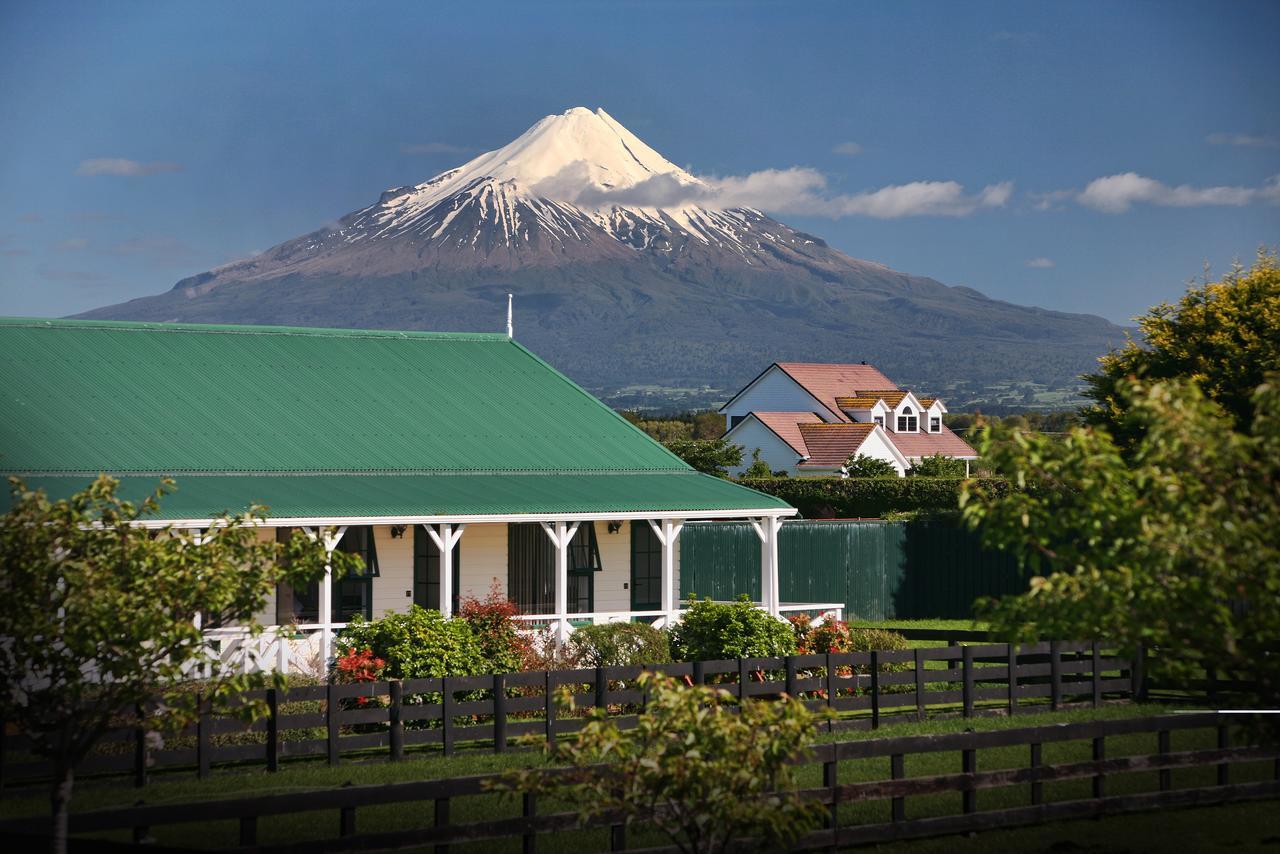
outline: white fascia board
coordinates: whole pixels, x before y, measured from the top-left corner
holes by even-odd
[[[905,469],[910,467],[910,459],[904,455],[902,453],[889,435],[880,425],[876,425],[871,435],[877,435],[891,451],[895,458]]]
[[[914,410],[918,415],[923,414],[924,409],[912,391],[907,391],[903,398],[893,410],[895,417],[899,414],[904,406],[910,403],[914,405]]]
[[[763,509],[727,510],[622,511],[618,512],[496,514],[477,515],[392,516],[272,517],[254,523],[254,527],[301,527],[308,526],[429,525],[447,523],[457,524],[486,523],[555,522],[658,520],[695,520],[742,519],[752,517],[787,517],[797,515],[796,508],[774,508]],[[149,520],[136,521],[135,526],[145,528],[208,528],[218,520],[200,519]]]

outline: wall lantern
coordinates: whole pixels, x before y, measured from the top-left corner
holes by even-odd
[[[391,537],[394,539],[398,539],[403,538],[407,526],[402,525],[393,525],[390,529]]]
[[[615,534],[619,532],[621,528],[622,524],[620,521],[612,521],[608,523],[607,529],[609,534]]]

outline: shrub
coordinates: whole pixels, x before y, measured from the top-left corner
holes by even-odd
[[[581,666],[596,667],[611,667],[668,663],[671,659],[668,641],[665,633],[646,623],[638,622],[616,622],[607,624],[587,626],[577,629],[570,637],[570,652]]]
[[[923,457],[907,470],[907,475],[915,477],[951,478],[963,478],[967,475],[965,461],[940,454],[935,454]]]
[[[897,469],[888,461],[881,459],[858,454],[847,458],[843,467],[850,478],[894,478],[898,477]]]
[[[794,634],[789,624],[773,617],[754,606],[744,594],[736,602],[723,604],[690,596],[688,609],[670,633],[671,652],[677,660],[690,661],[784,656],[794,654],[796,647]]]
[[[489,672],[488,660],[470,625],[462,620],[445,620],[439,612],[414,605],[408,612],[388,615],[371,623],[357,617],[337,636],[336,645],[339,656],[346,656],[355,651],[368,650],[386,663],[384,677],[392,679],[408,679],[454,675],[477,675]]]
[[[805,518],[878,518],[890,512],[923,511],[958,511],[961,485],[965,479],[917,477],[906,478],[790,478],[744,479],[743,485],[780,498],[798,509]],[[1002,496],[1013,491],[1009,482],[999,478],[983,478],[978,481],[987,495]]]
[[[573,766],[578,774],[550,774],[542,767],[509,774],[504,788],[547,796],[576,807],[582,822],[607,814],[620,814],[620,822],[649,824],[679,851],[702,852],[788,850],[791,842],[818,823],[827,808],[815,799],[802,797],[796,790],[794,758],[801,754],[814,738],[817,716],[795,700],[738,704],[727,692],[706,686],[685,686],[670,677],[644,673],[638,686],[649,693],[649,702],[632,729],[625,731],[602,709],[590,709],[586,725],[574,736],[560,739],[548,752],[555,763]],[[572,696],[563,690],[556,698],[563,715],[572,711]]]
[[[518,606],[503,594],[498,581],[494,579],[486,598],[463,597],[459,609],[459,618],[470,626],[492,673],[507,673],[520,671],[528,657],[530,644],[529,639],[518,631],[518,625],[514,617],[519,614]]]

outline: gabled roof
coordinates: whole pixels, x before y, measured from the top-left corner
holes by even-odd
[[[856,453],[863,443],[876,430],[876,425],[865,423],[806,423],[797,425],[803,436],[810,458],[800,465],[808,467],[839,467],[850,456]]]
[[[858,396],[865,398],[875,398],[883,400],[889,408],[893,408],[899,405],[901,402],[910,392],[906,390],[895,388],[890,389],[868,390],[858,390]]]
[[[811,412],[753,412],[749,414],[758,420],[793,450],[800,457],[808,456],[809,452],[800,425],[807,422],[822,423],[820,416]]]
[[[611,505],[650,510],[639,494],[659,495],[649,479],[645,490],[629,489],[629,476],[666,476],[673,501],[698,493],[687,509],[740,508],[743,500],[761,509],[785,507],[785,503],[722,480],[701,475],[522,346],[501,334],[434,333],[0,318],[0,472],[48,477],[65,488],[95,474],[174,476],[185,496],[204,495],[208,510],[238,509],[275,494],[297,503],[323,484],[315,476],[346,476],[370,490],[382,489],[377,479],[360,481],[356,476],[415,476],[414,487],[398,493],[437,507],[441,496],[457,493],[446,478],[477,476],[505,506],[537,511],[549,506],[546,490],[511,491],[508,486],[536,481],[487,477],[512,474],[580,477],[578,495],[611,496]],[[231,493],[213,482],[222,476],[239,478],[236,507],[222,504]],[[263,486],[268,478],[301,477],[296,490]],[[296,507],[272,506],[273,515],[290,515]],[[483,506],[474,495],[467,507]]]
[[[847,396],[851,390],[883,388],[895,388],[894,384],[877,369],[867,364],[834,364],[779,362],[777,366],[828,408],[843,421],[848,421],[836,400],[837,396]]]
[[[947,456],[977,458],[977,452],[949,428],[944,425],[940,433],[928,433],[886,432],[887,439],[907,458],[916,458],[938,454]]]
[[[837,404],[841,409],[848,410],[871,410],[881,398],[874,395],[868,396],[846,397],[836,397]]]

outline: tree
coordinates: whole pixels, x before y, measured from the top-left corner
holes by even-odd
[[[722,436],[725,431],[725,416],[718,411],[700,411],[693,414],[693,439],[713,439]]]
[[[704,440],[694,439],[677,439],[664,443],[668,449],[698,471],[720,477],[728,477],[728,469],[742,464],[742,449],[721,438]]]
[[[889,461],[860,454],[856,454],[851,456],[845,461],[844,468],[850,478],[896,478],[898,474],[897,470]]]
[[[1089,423],[1106,428],[1127,450],[1138,438],[1124,427],[1127,402],[1120,389],[1130,376],[1146,380],[1186,379],[1196,382],[1207,397],[1223,408],[1238,429],[1249,431],[1253,415],[1252,394],[1270,372],[1280,371],[1280,271],[1275,253],[1260,252],[1254,266],[1246,271],[1237,269],[1218,282],[1190,288],[1176,305],[1160,304],[1138,319],[1143,342],[1132,341],[1102,358],[1099,373],[1085,377],[1089,387],[1085,394],[1095,402],[1084,414]]]
[[[760,459],[761,450],[757,448],[752,451],[752,462],[741,474],[741,478],[769,478],[774,476],[774,473],[766,462]]]
[[[966,468],[965,461],[939,454],[923,457],[914,464],[907,471],[907,476],[953,478],[962,478],[966,476]]]
[[[1113,390],[1120,430],[1134,440],[1125,448],[1101,427],[1076,427],[1060,440],[1021,431],[1003,439],[988,427],[978,442],[986,462],[1024,488],[995,495],[979,481],[966,481],[961,499],[964,517],[988,544],[1012,551],[1032,576],[1027,594],[981,603],[979,613],[1010,641],[1055,638],[1097,638],[1117,643],[1129,655],[1142,645],[1157,648],[1151,671],[1185,679],[1208,667],[1256,684],[1262,702],[1273,708],[1280,700],[1280,657],[1273,653],[1280,630],[1280,477],[1280,389],[1274,380],[1255,389],[1249,413],[1229,412],[1188,382],[1117,382]],[[1234,429],[1241,420],[1251,424],[1251,434]]]
[[[12,505],[0,525],[0,669],[6,689],[0,696],[0,714],[31,739],[34,751],[55,767],[51,798],[53,851],[65,851],[74,772],[107,731],[119,725],[123,716],[152,732],[181,727],[197,714],[197,695],[185,683],[206,664],[214,664],[195,621],[251,626],[277,582],[307,583],[325,572],[325,546],[300,534],[285,544],[258,539],[255,528],[264,511],[257,506],[238,516],[223,516],[196,542],[188,533],[166,528],[146,530],[136,523],[157,514],[162,496],[175,487],[167,480],[138,504],[117,495],[118,481],[102,475],[83,491],[65,500],[50,501],[42,491],[28,489],[19,478],[10,478]],[[222,674],[215,665],[213,678],[200,686],[204,701],[218,707],[229,697],[264,681],[261,677]],[[335,552],[332,558],[335,575],[359,567],[358,558]],[[238,709],[248,717],[260,711],[260,703]]]
[[[740,705],[727,691],[707,686],[684,686],[670,677],[645,672],[639,677],[638,687],[649,695],[644,711],[634,728],[623,732],[603,708],[591,709],[587,722],[574,739],[562,739],[550,750],[553,759],[579,769],[577,775],[553,775],[537,768],[514,773],[507,784],[518,791],[551,795],[577,806],[582,822],[609,813],[622,814],[626,823],[650,822],[681,852],[781,851],[800,835],[817,824],[825,809],[819,802],[799,797],[793,789],[792,761],[813,738],[816,716],[797,700],[785,696],[780,702],[748,701]],[[566,715],[573,709],[573,697],[566,685],[556,699]]]

